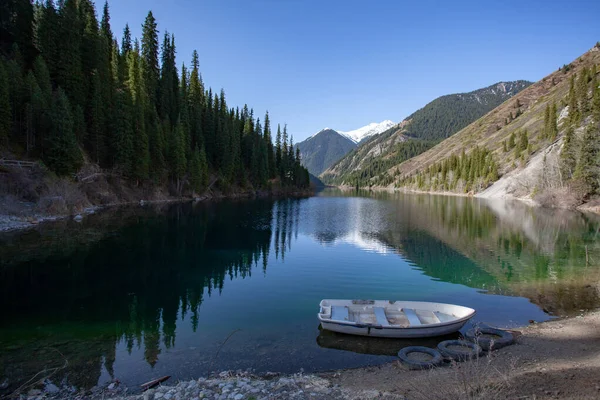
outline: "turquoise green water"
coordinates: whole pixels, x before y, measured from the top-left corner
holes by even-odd
[[[477,308],[476,320],[507,328],[600,306],[598,233],[600,221],[594,216],[529,208],[521,204],[461,198],[391,194],[344,193],[330,190],[306,199],[229,201],[116,210],[89,216],[80,224],[72,222],[47,225],[30,232],[0,236],[0,304],[4,313],[0,323],[0,381],[7,377],[12,389],[42,369],[69,364],[51,379],[87,388],[116,378],[132,386],[164,374],[182,380],[224,369],[248,369],[286,372],[315,371],[375,364],[392,360],[395,353],[406,344],[434,345],[437,340],[407,341],[356,338],[320,331],[316,315],[321,298],[406,299],[454,303]]]

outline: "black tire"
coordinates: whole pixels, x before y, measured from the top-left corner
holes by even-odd
[[[496,350],[505,347],[514,343],[514,338],[511,332],[489,327],[477,327],[467,331],[464,337],[468,340],[478,344],[483,350],[487,351]],[[498,337],[496,338],[482,337],[481,335],[492,335]]]
[[[435,367],[441,365],[443,362],[443,358],[440,352],[434,349],[428,347],[420,346],[410,346],[402,349],[398,352],[398,356],[402,364],[403,364],[412,370],[419,369],[427,369]],[[422,361],[411,359],[407,356],[412,353],[424,353],[432,357],[432,360]]]
[[[445,357],[450,358],[456,361],[462,361],[471,359],[479,357],[483,352],[483,350],[478,344],[462,340],[448,340],[442,342],[438,344],[437,348],[440,353]],[[449,348],[453,346],[460,346],[464,348],[468,348],[468,351],[457,351]]]

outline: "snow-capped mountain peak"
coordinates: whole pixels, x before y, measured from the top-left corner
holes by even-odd
[[[393,127],[396,123],[390,120],[386,120],[380,123],[371,123],[365,126],[355,130],[345,132],[343,131],[337,131],[337,132],[353,141],[353,142],[358,143],[364,139],[371,136],[381,133]]]

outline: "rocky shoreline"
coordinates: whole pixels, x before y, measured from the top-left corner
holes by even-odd
[[[218,400],[276,400],[293,399],[297,400],[354,399],[403,399],[404,397],[375,390],[348,390],[321,376],[309,374],[298,374],[282,376],[276,373],[267,373],[263,375],[255,375],[251,373],[242,371],[225,371],[212,378],[200,378],[196,380],[182,381],[172,385],[167,384],[158,386],[141,393],[133,393],[126,387],[115,382],[105,387],[98,387],[86,392],[79,392],[74,389],[65,388],[59,389],[51,384],[47,384],[44,389],[31,389],[27,393],[13,397],[28,400],[58,399],[79,400],[172,400],[195,399]]]

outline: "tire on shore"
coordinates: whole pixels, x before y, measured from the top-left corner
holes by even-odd
[[[441,365],[443,362],[443,357],[441,353],[435,349],[427,347],[421,346],[409,346],[402,349],[397,353],[401,363],[407,367],[412,370],[423,369],[427,369],[435,367]],[[428,360],[418,360],[408,357],[412,353],[419,353],[426,354],[432,358]]]
[[[466,339],[479,345],[483,350],[487,351],[496,350],[510,345],[514,343],[514,338],[512,333],[499,329],[488,327],[477,327],[467,331],[465,335]]]
[[[456,361],[463,361],[473,359],[479,357],[483,352],[483,350],[478,344],[463,340],[447,340],[438,344],[437,348],[440,353],[445,357],[450,358]],[[452,347],[461,347],[461,350],[452,349]]]

